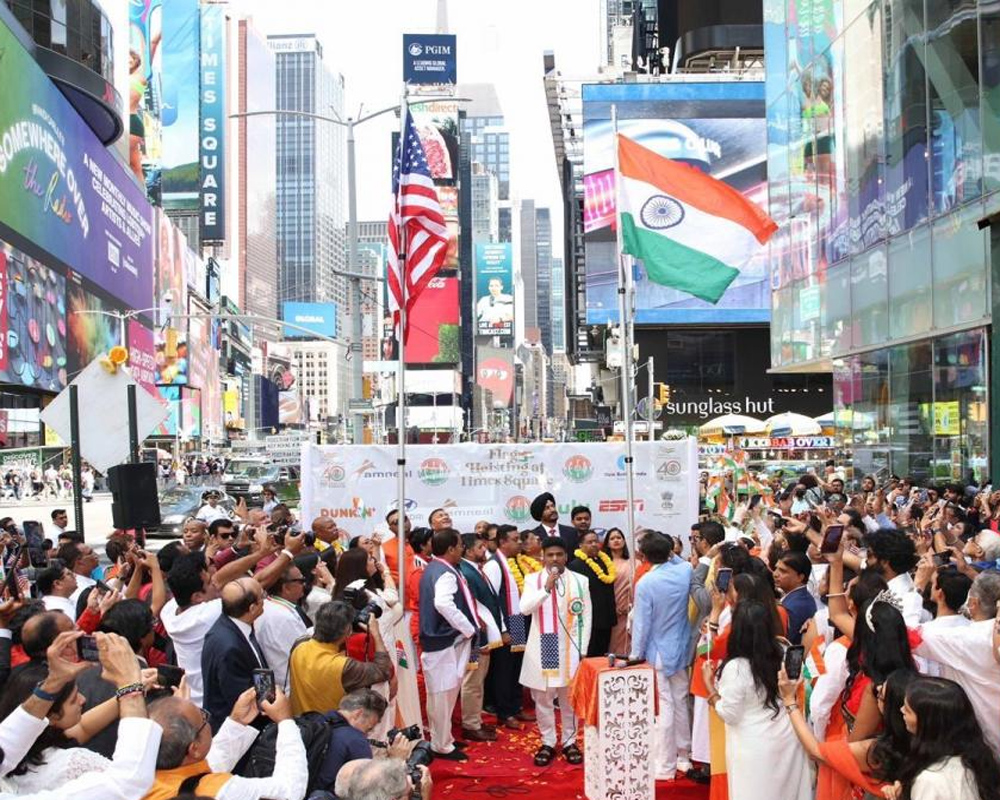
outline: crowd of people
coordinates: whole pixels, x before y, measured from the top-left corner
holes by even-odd
[[[911,479],[863,480],[851,494],[833,465],[822,477],[813,474],[735,502],[732,516],[703,515],[686,538],[652,530],[601,529],[586,506],[572,508],[564,525],[554,496],[545,492],[531,502],[532,528],[478,521],[469,532],[458,531],[447,508],[434,509],[423,528],[390,511],[381,533],[342,531],[332,517],[318,517],[306,528],[284,504],[217,514],[211,502],[183,525],[182,537],[152,555],[124,531],[108,537],[105,560],[65,526],[34,555],[13,518],[0,519],[4,596],[0,609],[0,792],[35,797],[175,798],[182,797],[384,800],[432,795],[429,760],[466,762],[469,743],[489,743],[535,726],[540,742],[530,757],[540,770],[558,758],[576,766],[584,760],[570,691],[583,659],[613,654],[650,664],[656,671],[655,777],[665,782],[685,776],[709,785],[711,799],[845,800],[868,796],[908,800],[997,800],[1000,796],[1000,531],[1000,492],[955,485],[917,487]]]
[[[4,468],[2,484],[0,482],[0,500],[11,500],[18,502],[28,499],[41,501],[67,499],[72,497],[74,484],[72,471],[68,463],[60,465],[50,462],[42,467],[30,463],[9,465]],[[85,500],[90,501],[97,482],[97,477],[89,465],[84,464],[81,471],[81,486]]]

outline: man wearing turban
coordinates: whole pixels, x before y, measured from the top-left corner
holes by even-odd
[[[575,527],[563,525],[558,522],[559,516],[554,496],[547,491],[535,497],[530,506],[530,512],[533,519],[542,523],[533,530],[541,540],[551,537],[560,537],[565,544],[568,553],[572,553],[577,549],[579,534]]]

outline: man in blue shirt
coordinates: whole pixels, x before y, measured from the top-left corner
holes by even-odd
[[[690,771],[691,727],[688,710],[688,645],[690,634],[688,615],[688,602],[692,577],[692,565],[673,554],[673,540],[658,532],[647,532],[639,546],[640,552],[652,568],[636,585],[633,615],[632,656],[644,659],[656,669],[659,700],[659,745],[655,776],[657,780],[673,780],[677,771]]]
[[[807,586],[812,569],[812,565],[808,556],[803,552],[791,551],[780,558],[774,572],[775,585],[784,593],[780,604],[786,609],[788,616],[788,627],[787,638],[793,644],[800,644],[802,637],[801,627],[815,614],[817,609],[815,600],[808,591]]]

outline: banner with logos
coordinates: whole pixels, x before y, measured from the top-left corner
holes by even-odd
[[[151,306],[153,275],[153,234],[151,210],[144,193],[108,151],[61,92],[36,63],[7,26],[0,23],[0,51],[5,79],[0,97],[0,227],[7,227],[24,240],[82,275],[132,308],[143,309]]]
[[[407,448],[406,512],[414,525],[427,525],[428,514],[437,507],[447,508],[458,531],[471,531],[478,519],[517,525],[520,530],[537,526],[528,509],[533,498],[544,491],[554,494],[563,524],[569,524],[569,512],[576,504],[591,508],[594,527],[626,529],[627,519],[625,448],[623,443],[517,444],[480,445],[470,444],[416,445]],[[301,518],[307,523],[319,515],[335,517],[339,526],[351,534],[370,532],[383,524],[386,513],[397,506],[397,448],[391,445],[358,447],[305,444],[303,450]],[[636,525],[685,537],[698,512],[697,440],[690,437],[684,440],[635,443],[634,498]]]

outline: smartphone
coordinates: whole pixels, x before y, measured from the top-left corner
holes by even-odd
[[[91,635],[85,635],[77,639],[77,651],[78,657],[81,661],[100,662],[99,652],[95,636]]]
[[[157,666],[157,684],[162,688],[178,687],[185,674],[185,670],[179,666],[167,665],[165,664]]]
[[[253,684],[256,695],[258,707],[260,707],[262,701],[274,702],[276,698],[274,674],[272,670],[268,669],[255,669],[253,672]]]
[[[933,555],[933,562],[935,567],[939,569],[950,565],[952,556],[952,552],[948,550],[935,552]]]
[[[48,564],[48,559],[45,550],[43,546],[44,536],[43,530],[40,522],[32,520],[25,520],[22,525],[28,552],[30,565],[37,568],[45,568]]]
[[[804,646],[800,645],[790,645],[786,650],[784,656],[784,663],[786,674],[790,680],[797,680],[801,675],[804,658]]]
[[[728,568],[722,568],[717,571],[716,578],[716,587],[720,593],[725,593],[727,592],[732,579],[732,569]]]
[[[749,510],[755,509],[757,505],[761,502],[762,498],[761,494],[756,494],[751,497],[749,504]]]
[[[11,600],[16,601],[22,599],[20,584],[18,578],[18,570],[14,567],[9,567],[4,580],[4,594]]]
[[[839,524],[829,526],[823,536],[820,551],[822,553],[835,553],[838,549],[845,530],[844,526]]]

